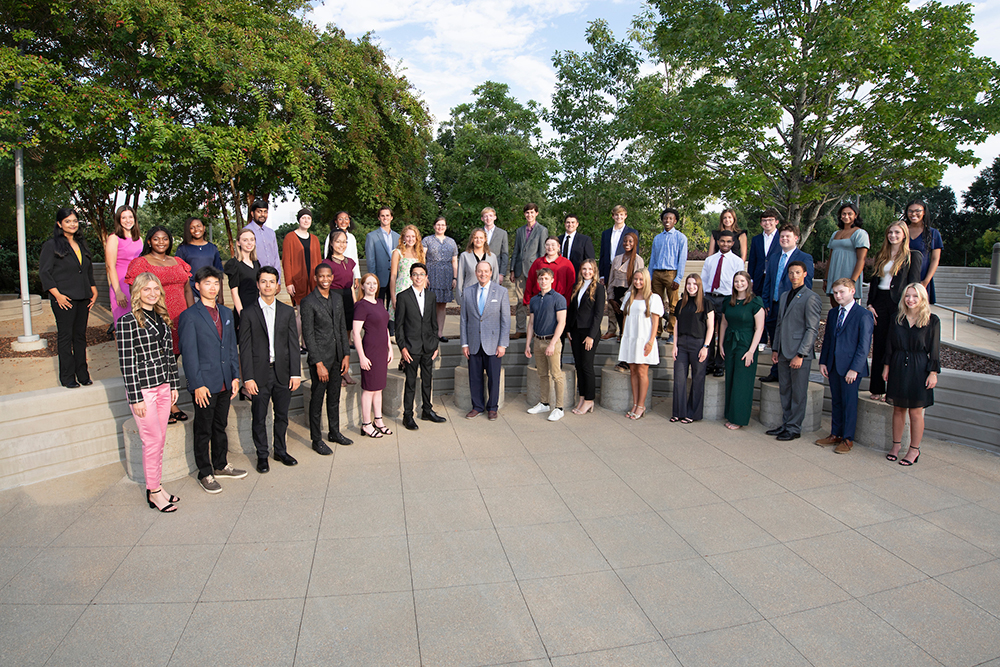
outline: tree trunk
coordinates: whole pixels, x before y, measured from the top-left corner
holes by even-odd
[[[225,201],[220,188],[218,193],[220,204],[228,239],[230,255],[231,257],[235,257],[235,246],[234,239],[226,205],[225,206]]]

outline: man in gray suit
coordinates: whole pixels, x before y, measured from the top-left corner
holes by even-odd
[[[783,424],[766,432],[781,441],[787,441],[799,438],[805,414],[810,372],[822,309],[822,300],[805,283],[807,268],[804,262],[794,260],[788,264],[787,272],[792,288],[781,294],[778,306],[778,317],[773,344],[772,363],[777,364],[780,396],[782,405]]]
[[[392,210],[387,206],[382,206],[378,212],[380,227],[366,234],[365,245],[365,255],[367,272],[374,274],[379,279],[380,289],[378,298],[383,299],[387,310],[390,302],[391,288],[389,284],[391,265],[391,252],[398,246],[399,234],[391,230],[391,223],[393,219]],[[394,322],[390,319],[389,324],[390,335],[394,335]]]
[[[517,229],[515,233],[514,249],[511,257],[510,278],[514,286],[514,294],[516,305],[516,333],[511,335],[512,339],[526,338],[528,308],[523,302],[528,273],[531,266],[534,261],[545,254],[545,241],[549,234],[546,227],[535,222],[539,213],[538,205],[534,203],[527,203],[524,208],[524,214],[527,224]]]
[[[473,408],[465,417],[472,420],[485,411],[491,421],[498,419],[501,361],[509,344],[510,314],[508,291],[492,280],[492,268],[488,262],[480,261],[476,268],[477,284],[467,286],[462,293],[460,323],[460,337],[463,353],[468,360],[470,392]],[[484,369],[489,386],[488,401],[484,400],[484,388],[483,377]]]
[[[487,243],[491,252],[497,256],[499,269],[497,278],[497,282],[501,284],[508,271],[509,261],[509,252],[508,235],[506,231],[495,224],[497,217],[495,209],[486,206],[481,213],[481,220],[487,236]]]

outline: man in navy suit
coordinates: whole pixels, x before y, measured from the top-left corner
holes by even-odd
[[[628,227],[625,223],[628,213],[625,207],[617,204],[612,210],[613,227],[602,231],[600,256],[598,264],[598,271],[601,284],[608,286],[612,262],[615,257],[624,253],[623,240],[628,233],[634,233],[637,239],[640,239],[638,230]],[[616,320],[613,316],[608,318],[608,331],[601,339],[609,339],[615,335],[616,327]],[[605,310],[608,314],[615,312],[610,302],[606,306]],[[611,299],[613,295],[613,290],[607,288],[607,299]]]
[[[388,309],[392,287],[389,283],[391,267],[391,252],[397,247],[399,240],[399,234],[390,229],[393,218],[392,210],[387,206],[383,206],[378,210],[379,227],[366,235],[365,242],[365,255],[367,272],[375,274],[379,281],[380,287],[378,298],[383,300],[384,304]],[[394,335],[394,322],[390,319],[389,324],[390,335]]]
[[[577,276],[584,259],[595,259],[594,247],[590,237],[577,231],[579,226],[578,218],[572,214],[565,216],[564,223],[565,233],[558,237],[562,255],[572,263]]]
[[[510,313],[508,292],[492,279],[492,268],[488,262],[482,261],[476,265],[477,283],[466,287],[462,294],[460,324],[460,337],[463,353],[468,360],[470,393],[473,409],[466,415],[466,419],[472,419],[487,411],[489,421],[497,420],[498,415],[501,362],[509,343]],[[483,375],[484,369],[489,386],[488,400],[485,401]]]
[[[226,431],[231,400],[238,393],[240,369],[233,315],[230,309],[216,302],[221,286],[222,273],[211,266],[204,266],[195,273],[195,285],[200,298],[179,316],[178,325],[182,360],[189,389],[194,400],[193,449],[200,484],[205,491],[213,495],[223,490],[216,478],[240,479],[247,476],[247,472],[233,467],[227,462],[228,442]]]
[[[869,371],[868,354],[871,344],[874,322],[873,314],[855,303],[855,283],[849,278],[840,278],[833,284],[832,293],[838,307],[829,310],[820,359],[820,371],[829,381],[832,399],[831,435],[815,442],[820,446],[836,445],[835,454],[845,454],[851,451],[855,436],[860,378],[867,376]]]
[[[751,241],[747,263],[752,282],[752,287],[756,295],[760,295],[763,289],[767,264],[771,256],[781,251],[778,241],[777,226],[779,222],[779,215],[776,209],[769,208],[761,214],[760,223],[763,232],[755,236]],[[765,305],[769,300],[764,298]]]
[[[814,269],[812,256],[798,249],[799,229],[795,225],[785,224],[779,231],[778,239],[779,251],[769,257],[767,265],[761,297],[766,309],[765,329],[773,350],[774,344],[774,336],[778,318],[778,305],[781,295],[793,288],[789,279],[787,268],[792,262],[801,262],[806,266],[805,284],[808,289],[812,290]],[[762,382],[775,382],[778,378],[776,363],[771,368],[768,376],[762,378]]]

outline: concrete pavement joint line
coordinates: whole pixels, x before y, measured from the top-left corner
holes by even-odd
[[[421,647],[419,618],[417,614],[416,595],[413,578],[412,552],[410,542],[410,529],[407,518],[405,481],[403,477],[403,462],[400,454],[398,438],[401,421],[395,423],[393,430],[393,435],[388,437],[393,438],[396,451],[397,464],[400,477],[400,493],[402,509],[403,526],[407,549],[407,560],[410,583],[410,595],[415,637],[417,650],[418,664],[423,666],[423,659]]]

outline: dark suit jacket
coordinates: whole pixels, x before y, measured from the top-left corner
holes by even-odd
[[[339,374],[340,364],[345,356],[349,356],[350,352],[343,302],[340,294],[332,293],[329,298],[323,298],[318,288],[303,298],[300,304],[303,337],[308,351],[308,364],[313,365],[322,362],[327,369]]]
[[[413,357],[422,354],[432,354],[438,347],[438,334],[435,302],[435,298],[429,287],[425,288],[424,297],[425,301],[423,317],[421,315],[413,286],[397,294],[397,303],[395,313],[396,340],[401,352],[405,347]]]
[[[923,255],[918,251],[911,250],[911,258],[908,272],[904,275],[903,273],[899,273],[892,277],[889,291],[893,302],[898,304],[901,300],[906,286],[915,282],[920,282],[921,278]],[[873,276],[869,285],[866,305],[873,306],[875,294],[877,290],[880,276]]]
[[[777,273],[781,253],[779,245],[779,251],[771,254],[768,259],[763,291],[759,292],[766,307],[770,307],[773,300],[774,281]],[[807,269],[805,281],[805,287],[812,291],[814,268],[812,256],[797,248],[792,252],[788,262],[800,261],[806,264]],[[784,273],[780,278],[779,296],[791,289],[791,284],[787,274],[787,264]],[[759,293],[754,289],[755,294]]]
[[[93,272],[93,267],[89,251],[81,249],[82,261],[78,261],[75,253],[71,249],[61,258],[56,253],[55,239],[49,239],[43,245],[40,252],[39,265],[39,277],[41,281],[43,291],[48,292],[53,288],[57,288],[61,294],[71,299],[88,299],[92,298],[93,293],[91,288],[96,285]]]
[[[601,241],[601,247],[598,270],[599,277],[607,286],[611,265],[614,257],[624,252],[623,243],[624,237],[630,232],[635,234],[640,239],[638,231],[626,225],[623,229],[617,248],[611,249],[611,242],[612,228],[607,229],[602,232]]]
[[[241,315],[239,334],[240,359],[244,382],[252,380],[256,381],[263,377],[270,362],[268,336],[263,313],[256,299],[249,304],[244,304],[244,309]],[[280,384],[287,385],[292,377],[301,377],[301,358],[294,309],[286,304],[276,300],[274,343],[275,352],[274,371],[276,381]]]
[[[576,296],[567,299],[567,311],[566,330],[574,334],[577,329],[586,329],[590,332],[586,334],[597,342],[600,337],[600,328],[606,302],[606,287],[597,282],[594,298],[589,298],[585,293],[578,306]]]
[[[778,309],[778,317],[772,349],[785,359],[790,359],[797,355],[810,359],[815,358],[814,345],[817,336],[822,307],[822,299],[805,285],[786,306],[790,291],[781,294]]]
[[[192,393],[200,387],[206,387],[213,395],[224,389],[231,390],[232,380],[241,377],[233,312],[223,305],[216,306],[223,325],[222,338],[218,334],[216,326],[204,304],[199,299],[179,316],[178,325],[182,360],[189,389]]]
[[[869,374],[868,353],[871,346],[874,318],[870,312],[858,304],[851,306],[839,333],[836,332],[836,326],[839,315],[839,306],[829,310],[819,363],[826,366],[829,372],[833,372],[843,377],[851,370],[856,371],[859,377],[865,377]]]
[[[753,292],[757,295],[762,296],[767,264],[770,257],[780,252],[778,241],[779,232],[776,231],[766,257],[764,253],[764,237],[763,233],[753,237],[751,241],[747,259],[748,272],[751,276]]]
[[[596,259],[595,253],[592,241],[589,236],[582,234],[578,231],[574,236],[573,243],[570,249],[570,254],[568,258],[572,263],[577,274],[579,274],[580,268],[585,259]],[[565,240],[566,234],[562,233],[559,237],[560,250]]]

